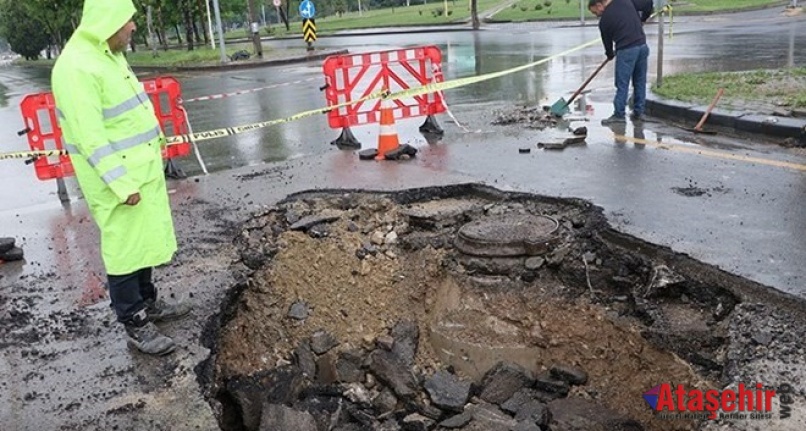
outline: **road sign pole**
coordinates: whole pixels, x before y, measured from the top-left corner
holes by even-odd
[[[280,7],[282,4],[282,0],[273,0],[273,5],[274,5],[276,9],[277,19],[277,24],[279,25],[281,22],[280,11]]]
[[[314,18],[316,11],[314,3],[310,0],[303,0],[299,6],[299,11],[300,15],[303,19],[302,25],[303,33],[303,38],[307,44],[307,51],[313,51],[314,49],[312,42],[316,40],[316,30]]]
[[[303,30],[303,38],[307,44],[307,51],[313,51],[314,49],[313,43],[316,39],[316,28],[314,19],[303,18],[302,26]]]

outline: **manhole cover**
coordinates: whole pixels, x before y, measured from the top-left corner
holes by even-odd
[[[474,221],[463,226],[459,231],[456,246],[463,253],[478,256],[500,257],[505,256],[538,255],[546,253],[556,238],[556,234],[559,224],[556,220],[548,216],[532,215],[501,215]]]

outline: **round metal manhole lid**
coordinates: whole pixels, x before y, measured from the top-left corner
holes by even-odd
[[[536,215],[505,215],[489,217],[471,222],[460,228],[456,243],[457,248],[463,253],[478,256],[496,257],[545,254],[557,239],[558,221],[548,216]]]

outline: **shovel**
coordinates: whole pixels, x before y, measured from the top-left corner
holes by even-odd
[[[567,102],[562,97],[550,107],[551,114],[560,117],[570,112],[568,107],[575,99],[587,86],[611,59],[605,59],[605,60],[571,97]]]
[[[708,134],[712,135],[717,133],[716,132],[703,130],[702,127],[706,121],[712,111],[724,92],[724,88],[719,88],[716,95],[712,102],[703,114],[700,120],[694,128],[687,130],[700,134]]]

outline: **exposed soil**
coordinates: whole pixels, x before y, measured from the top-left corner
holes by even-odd
[[[499,192],[483,186],[464,185],[380,194],[349,192],[299,194],[248,221],[235,241],[244,265],[254,271],[233,291],[211,330],[211,366],[200,368],[223,431],[262,429],[344,430],[447,429],[484,430],[536,429],[549,430],[639,429],[658,430],[774,429],[795,430],[806,424],[802,385],[806,375],[801,340],[806,330],[792,323],[806,318],[804,303],[697,261],[611,230],[599,209],[583,201]],[[642,400],[643,393],[663,382],[695,389],[735,388],[736,382],[757,382],[795,394],[794,417],[778,420],[778,406],[770,420],[662,420]],[[549,247],[527,248],[527,256],[501,257],[462,254],[454,244],[461,227],[478,220],[526,220],[531,215],[550,217],[559,224]],[[572,379],[563,387],[549,377],[559,364],[587,374],[584,384]],[[469,384],[457,405],[446,406],[441,396],[457,390],[451,379]],[[501,244],[503,224],[490,239],[490,249],[514,250]],[[516,394],[495,392],[504,385],[526,385]],[[526,395],[530,411],[512,409]]]
[[[536,377],[558,363],[578,367],[590,375],[587,384],[572,387],[569,398],[591,400],[653,430],[699,429],[698,422],[661,420],[641,401],[641,394],[660,383],[682,384],[689,388],[719,388],[731,378],[726,369],[730,317],[740,297],[731,288],[751,282],[724,284],[738,279],[711,269],[716,275],[684,265],[678,270],[647,250],[622,249],[623,236],[599,237],[608,230],[600,210],[583,201],[477,193],[462,196],[384,195],[353,193],[298,195],[247,222],[236,241],[244,264],[254,270],[245,285],[235,291],[225,312],[214,353],[213,393],[224,406],[223,429],[236,429],[238,412],[228,407],[238,395],[228,392],[246,377],[297,382],[296,372],[280,371],[306,367],[299,351],[326,335],[327,347],[311,356],[304,380],[316,385],[342,382],[337,371],[326,372],[343,356],[364,358],[360,381],[376,399],[384,387],[367,367],[373,351],[398,342],[394,328],[400,321],[413,321],[418,328],[411,371],[422,380],[445,368],[482,390],[484,375],[501,361],[519,365]],[[533,214],[554,217],[561,225],[552,248],[545,255],[496,258],[463,255],[452,246],[458,230],[469,221],[509,215]]]

